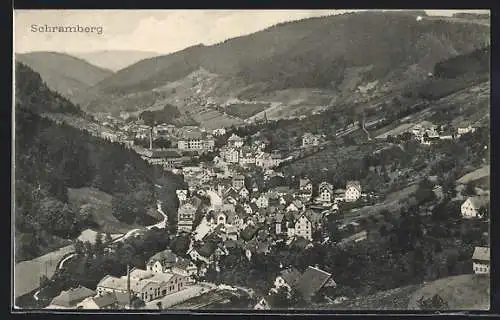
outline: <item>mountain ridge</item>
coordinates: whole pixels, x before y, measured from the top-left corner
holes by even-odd
[[[78,93],[83,91],[114,73],[110,70],[104,69],[91,64],[84,60],[61,52],[43,51],[35,51],[33,52],[23,53],[15,55],[15,60],[21,62],[40,74],[43,80],[47,84],[49,88],[55,91],[74,102],[74,98]]]
[[[82,59],[92,64],[102,68],[108,69],[114,72],[116,72],[139,61],[153,57],[162,55],[162,54],[154,51],[132,50],[97,50],[99,51],[79,52],[67,52],[71,55]]]
[[[355,104],[423,81],[433,72],[436,63],[477,49],[489,40],[489,27],[481,25],[431,18],[416,19],[418,13],[392,12],[357,12],[281,23],[251,34],[229,39],[213,45],[198,44],[170,54],[143,59],[102,79],[93,85],[80,91],[72,98],[87,111],[113,113],[124,111],[134,113],[157,108],[167,103],[176,106],[181,113],[200,114],[204,112],[210,114],[199,122],[204,126],[215,116],[228,125],[255,116],[250,112],[242,112],[229,117],[225,109],[234,102],[248,104],[257,102],[271,105],[268,119],[294,117],[340,104]]]

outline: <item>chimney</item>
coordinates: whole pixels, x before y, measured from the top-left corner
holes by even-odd
[[[149,147],[151,151],[153,147],[152,141],[153,143],[153,127],[150,127],[150,145]]]
[[[127,264],[127,290],[129,301],[129,309],[133,308],[132,307],[132,299],[130,287],[130,266],[131,265]]]

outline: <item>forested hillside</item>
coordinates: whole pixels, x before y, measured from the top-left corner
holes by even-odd
[[[308,19],[280,24],[252,34],[235,38],[210,46],[198,45],[167,55],[143,60],[112,75],[88,90],[86,97],[80,97],[96,111],[108,109],[113,101],[124,96],[135,97],[140,94],[153,90],[158,97],[139,103],[128,99],[119,103],[129,105],[132,109],[154,104],[154,99],[163,99],[161,94],[176,96],[167,87],[173,83],[180,86],[188,80],[189,76],[202,68],[215,76],[198,93],[226,99],[226,95],[235,96],[242,100],[263,100],[272,96],[272,92],[301,88],[315,88],[323,90],[336,90],[352,92],[348,83],[366,84],[377,80],[379,87],[386,83],[399,83],[422,78],[432,71],[435,63],[450,57],[472,51],[488,42],[490,29],[486,26],[427,19],[416,21],[416,14],[405,14],[394,12],[360,12],[341,15]]]
[[[40,80],[40,76],[22,65],[18,70],[16,98],[15,155],[15,195],[16,261],[31,259],[65,243],[65,239],[75,239],[83,229],[97,226],[94,216],[87,210],[71,206],[68,202],[68,188],[92,187],[113,196],[113,215],[121,221],[143,225],[156,222],[147,212],[156,209],[156,199],[163,200],[165,212],[175,215],[177,205],[175,191],[182,180],[151,166],[132,151],[120,145],[101,140],[77,129],[63,124],[56,124],[39,116],[36,111],[78,112],[78,108],[46,87]],[[162,185],[162,195],[155,193],[155,184]]]
[[[15,60],[25,64],[40,74],[50,89],[54,90],[72,101],[76,94],[101,81],[114,73],[110,70],[95,66],[82,59],[77,58],[67,54],[56,52],[27,52],[29,53],[16,54]]]

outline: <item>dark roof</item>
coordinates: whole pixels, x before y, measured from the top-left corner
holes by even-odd
[[[174,266],[180,269],[185,269],[191,265],[191,261],[187,259],[181,258],[179,258],[179,259],[175,264]]]
[[[324,271],[318,268],[313,267],[309,266],[299,279],[298,286],[298,290],[302,295],[305,299],[309,299],[315,295],[319,290],[321,290],[331,277],[331,274]]]
[[[489,203],[489,196],[477,196],[469,198],[470,200],[470,201],[475,209],[478,209],[487,207]]]
[[[252,210],[252,212],[255,212],[259,210],[259,208],[253,201],[251,204],[250,202],[250,207]]]
[[[155,261],[159,261],[162,263],[169,263],[173,264],[177,261],[177,257],[170,249],[166,249],[166,250],[159,252],[154,255],[148,260],[148,264],[153,263],[157,262]]]
[[[230,187],[224,194],[223,198],[224,198],[233,197],[231,198],[238,199],[239,197],[239,193],[232,187]]]
[[[145,150],[144,152],[144,156],[151,158],[179,158],[182,156],[180,152],[173,150]]]
[[[119,306],[124,306],[128,305],[129,301],[129,299],[128,294],[119,292],[109,292],[102,295],[103,296],[98,296],[93,298],[94,303],[100,308],[102,308],[110,306],[116,304]]]
[[[291,286],[294,287],[296,286],[301,276],[300,272],[297,269],[293,268],[289,268],[280,272],[280,277],[283,278],[286,283]]]
[[[75,305],[83,300],[88,297],[94,296],[97,292],[82,286],[78,286],[80,287],[70,289],[66,291],[63,291],[57,296],[52,300],[51,304],[54,305],[66,307],[70,307]]]
[[[234,240],[230,239],[228,239],[225,243],[226,248],[235,248],[239,246],[238,242]]]
[[[208,240],[210,241],[206,241],[197,251],[200,255],[207,258],[213,255],[215,252],[218,246],[217,242],[212,240]]]
[[[300,188],[304,187],[309,184],[311,184],[311,181],[307,178],[301,178],[299,182],[299,186]]]
[[[240,232],[240,235],[243,240],[248,241],[252,239],[257,233],[259,229],[255,226],[252,226],[250,225]]]
[[[264,253],[268,251],[270,248],[270,244],[268,242],[264,241],[262,242],[260,242],[257,246],[256,252],[260,253]]]
[[[291,244],[293,246],[300,249],[305,249],[310,243],[308,240],[303,237],[297,235]]]
[[[284,215],[280,213],[278,213],[277,215],[276,213],[275,220],[277,223],[281,223],[283,221],[284,217]]]

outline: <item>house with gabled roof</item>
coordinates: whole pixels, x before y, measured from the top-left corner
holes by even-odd
[[[274,282],[274,287],[270,290],[276,292],[282,287],[286,288],[288,292],[291,292],[297,285],[301,276],[301,273],[296,269],[292,267],[293,268],[288,268],[281,271],[276,278]]]
[[[233,187],[229,187],[229,188],[225,190],[223,197],[224,202],[230,198],[237,200],[239,198],[239,194],[237,190]]]
[[[279,235],[283,233],[286,233],[287,231],[285,216],[284,214],[279,213],[275,215],[275,231],[276,235]]]
[[[257,201],[253,202],[252,201],[249,205],[252,211],[252,213],[255,213],[259,211],[259,206],[257,205]]]
[[[197,266],[191,261],[187,259],[180,257],[178,259],[172,267],[171,269],[172,273],[181,275],[192,278],[191,277],[197,274]]]
[[[322,290],[327,287],[336,287],[337,285],[333,279],[331,274],[323,270],[316,266],[309,266],[301,276],[297,284],[297,289],[305,300],[309,301],[316,296],[320,295]]]
[[[250,225],[240,232],[240,236],[243,240],[248,242],[249,241],[253,239],[256,235],[259,230],[258,226]]]
[[[361,196],[361,185],[359,181],[348,181],[346,184],[345,197],[345,201],[348,202],[353,202],[358,200]]]
[[[187,200],[188,196],[188,190],[182,189],[178,189],[177,191],[176,189],[176,194],[179,201],[181,203]]]
[[[270,301],[271,299],[268,297],[262,297],[257,303],[254,307],[254,310],[270,310],[272,307]]]
[[[177,226],[178,232],[191,232],[195,215],[198,208],[197,206],[190,202],[186,202],[179,207],[178,212],[178,222]]]
[[[193,247],[189,250],[187,254],[195,261],[202,261],[206,263],[206,264],[210,264],[219,259],[217,257],[228,254],[222,243],[221,239],[216,239],[214,237],[207,239],[204,243],[200,244],[193,245]]]
[[[311,181],[309,178],[305,177],[306,178],[300,178],[299,183],[299,190],[301,191],[305,191],[311,193],[312,193],[313,189],[313,186]]]
[[[167,249],[157,253],[147,260],[146,265],[146,270],[158,273],[165,272],[171,269],[180,258],[169,249]]]
[[[236,175],[232,180],[232,185],[234,189],[239,190],[245,186],[245,176],[241,175]]]
[[[269,197],[267,195],[263,194],[262,194],[256,199],[255,204],[260,208],[267,208],[269,205]]]
[[[238,194],[239,192],[240,199],[245,199],[245,200],[249,198],[250,192],[244,187],[243,187],[239,190]]]
[[[489,205],[489,197],[490,196],[487,195],[483,196],[479,196],[471,197],[467,198],[463,204],[461,206],[461,213],[463,218],[474,218],[481,217],[481,215],[480,211],[483,207],[483,209],[487,209]]]
[[[479,274],[489,274],[490,272],[490,248],[488,247],[475,247],[474,252],[472,257],[474,273]]]
[[[107,292],[102,295],[94,296],[86,298],[77,305],[77,309],[97,310],[104,309],[124,309],[128,307],[129,303],[129,296],[127,293],[115,292]]]
[[[295,200],[291,202],[290,202],[286,208],[286,211],[289,212],[298,212],[302,210],[304,206],[303,207],[303,203],[299,200]]]
[[[324,203],[328,203],[332,202],[333,198],[333,185],[325,181],[321,182],[318,188],[318,196],[317,200],[320,202]]]
[[[233,133],[229,138],[227,141],[227,145],[232,148],[240,148],[243,146],[244,142],[243,138],[242,138],[237,135]]]
[[[69,289],[61,292],[58,296],[54,297],[49,305],[46,309],[73,309],[77,307],[78,303],[82,302],[85,299],[89,297],[93,297],[97,294],[95,291],[82,286],[77,286],[79,287]]]

